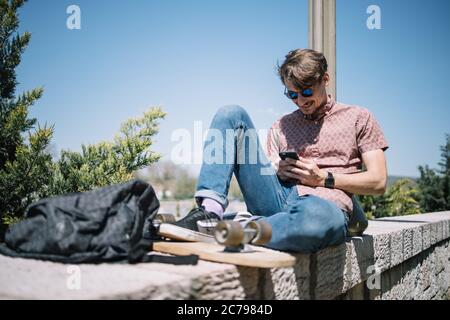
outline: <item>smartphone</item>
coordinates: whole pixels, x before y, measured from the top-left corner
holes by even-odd
[[[283,160],[285,160],[287,158],[296,159],[294,160],[299,160],[298,154],[296,152],[292,151],[283,151],[279,153],[280,158]]]

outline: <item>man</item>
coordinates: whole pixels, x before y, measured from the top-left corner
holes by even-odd
[[[251,119],[243,108],[236,106],[221,107],[210,124],[213,131],[229,139],[231,130],[233,141],[227,140],[224,147],[214,149],[213,154],[221,159],[233,159],[222,164],[204,160],[201,170],[195,195],[199,207],[192,210],[186,217],[175,223],[179,227],[198,231],[198,221],[209,219],[221,219],[228,203],[227,195],[231,177],[235,174],[249,212],[262,217],[272,226],[272,239],[267,246],[274,249],[304,252],[314,252],[329,246],[343,243],[347,234],[349,217],[353,210],[352,194],[381,194],[385,192],[387,177],[386,163],[384,153],[388,146],[379,125],[367,109],[335,102],[326,90],[330,79],[325,58],[322,53],[306,49],[298,49],[288,53],[284,62],[278,69],[280,78],[285,88],[285,95],[297,105],[298,109],[275,122],[269,132],[267,146],[267,160],[256,136],[250,134],[254,129]],[[258,145],[258,159],[253,163],[239,156],[243,154],[251,158],[251,143],[245,143],[247,137]],[[298,160],[288,158],[281,160],[278,153],[282,151],[295,151]],[[205,150],[210,150],[215,141],[210,137],[205,144]],[[363,164],[366,171],[360,171]]]

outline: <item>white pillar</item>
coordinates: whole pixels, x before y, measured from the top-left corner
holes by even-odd
[[[327,59],[328,65],[328,72],[330,75],[330,82],[328,88],[328,93],[332,94],[335,99],[337,99],[336,84],[336,0],[309,0],[309,48],[323,53]]]

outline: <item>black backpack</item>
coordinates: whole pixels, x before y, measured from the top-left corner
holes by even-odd
[[[198,256],[174,257],[155,255],[146,255],[151,249],[152,241],[155,237],[152,222],[159,208],[159,202],[151,185],[141,180],[134,180],[122,184],[118,184],[86,192],[70,194],[40,200],[29,206],[25,215],[25,219],[11,226],[7,231],[5,237],[5,243],[0,244],[0,253],[14,257],[39,259],[65,263],[97,263],[118,261],[134,263],[141,262],[160,262],[178,264],[197,264]],[[152,232],[150,237],[143,237],[144,233]]]

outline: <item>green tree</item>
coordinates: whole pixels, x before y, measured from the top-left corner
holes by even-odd
[[[160,156],[150,150],[152,138],[158,131],[158,120],[164,118],[165,114],[159,107],[151,108],[141,117],[129,120],[122,124],[120,131],[112,142],[103,142],[92,145],[82,145],[82,152],[62,151],[58,161],[53,161],[49,146],[54,130],[53,126],[36,126],[36,119],[28,117],[29,108],[43,95],[43,88],[34,89],[17,97],[15,93],[17,84],[15,69],[19,65],[23,51],[30,41],[30,34],[26,32],[20,36],[16,34],[19,23],[17,10],[24,4],[25,0],[0,0],[0,148],[0,238],[2,240],[6,225],[19,220],[23,215],[28,205],[41,198],[72,192],[85,191],[111,184],[124,182],[131,179],[136,171],[158,160]]]
[[[450,209],[450,135],[446,134],[446,144],[440,147],[441,153],[441,159],[439,163],[439,169],[432,169],[427,166],[419,166],[420,176],[418,180],[419,192],[419,200],[423,212],[430,212],[441,211]]]
[[[25,1],[21,0],[0,0],[0,138],[0,219],[8,221],[14,221],[14,216],[20,216],[30,202],[46,194],[42,187],[50,184],[52,179],[52,166],[51,155],[46,151],[53,133],[53,127],[35,127],[36,119],[28,117],[29,109],[43,94],[43,89],[39,88],[29,91],[17,96],[16,91],[17,82],[15,69],[21,63],[21,56],[30,41],[31,34],[25,31],[22,35],[16,34],[19,26],[18,11]]]
[[[396,216],[416,214],[420,214],[420,206],[417,200],[417,189],[412,186],[412,181],[408,179],[399,179],[395,184],[390,187],[385,196],[385,216]]]
[[[82,152],[64,151],[61,152],[60,160],[55,163],[54,178],[48,192],[49,194],[54,195],[70,192],[80,192],[90,190],[94,188],[127,181],[133,178],[135,172],[159,160],[160,155],[151,151],[150,148],[153,142],[152,138],[158,131],[158,120],[164,118],[165,114],[160,108],[154,107],[144,113],[142,117],[128,120],[121,125],[120,131],[115,137],[113,142],[102,142],[92,145],[82,145]]]
[[[376,196],[359,196],[362,206],[366,214],[369,219],[392,216],[396,216],[416,214],[420,213],[420,206],[417,200],[417,188],[413,186],[413,181],[409,179],[401,179],[396,181],[393,185],[389,187],[387,191],[384,195]]]
[[[444,193],[441,187],[442,182],[440,176],[436,172],[436,170],[430,169],[427,164],[425,167],[419,166],[420,177],[417,181],[419,189],[419,201],[423,212],[432,212],[439,211],[440,209],[445,207]]]
[[[439,172],[442,176],[442,187],[445,204],[444,210],[450,210],[450,136],[448,133],[446,136],[446,144],[440,147],[441,153],[441,159],[439,163],[440,168]]]
[[[379,217],[376,213],[381,211],[384,207],[385,206],[384,202],[385,200],[384,196],[361,195],[358,195],[357,198],[359,201],[368,219],[373,219]]]

